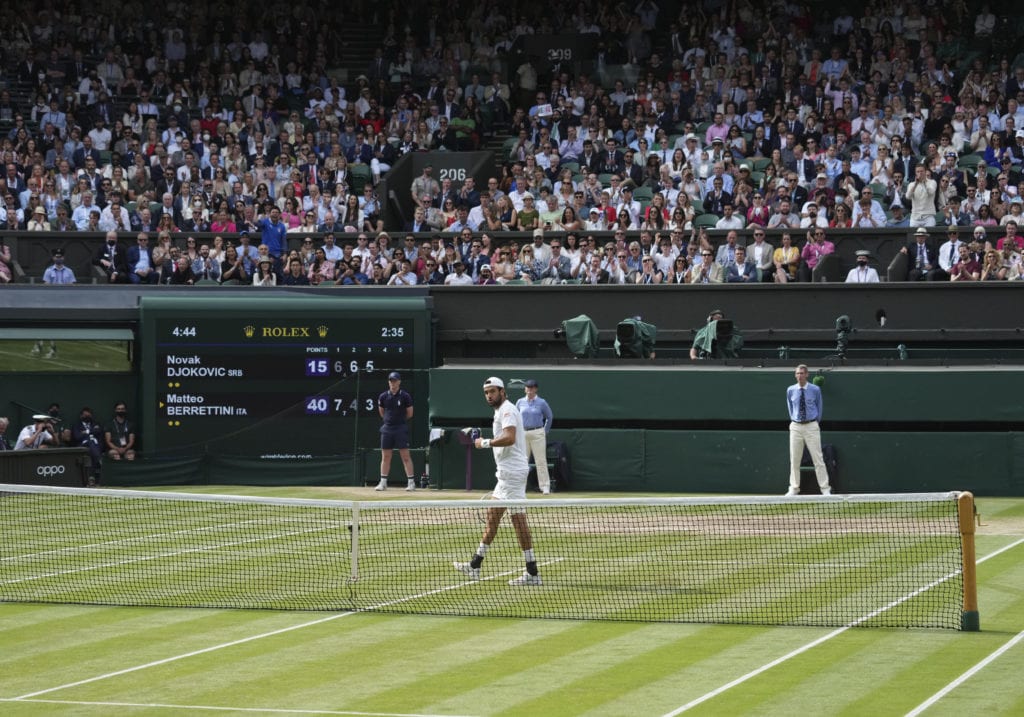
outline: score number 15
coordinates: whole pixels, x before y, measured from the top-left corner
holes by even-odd
[[[305,376],[310,377],[316,377],[329,376],[331,373],[331,362],[327,359],[311,358],[305,360]],[[346,373],[346,368],[349,373],[357,373],[361,370],[368,372],[373,372],[375,368],[373,360],[366,360],[361,366],[359,361],[353,360],[348,363],[339,360],[333,362],[333,369],[335,373],[340,374]]]

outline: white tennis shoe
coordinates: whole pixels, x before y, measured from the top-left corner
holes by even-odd
[[[525,573],[517,578],[508,581],[509,586],[537,586],[542,585],[542,581],[539,575],[532,575],[528,573]]]
[[[799,495],[799,490],[791,488],[790,488],[784,496],[789,497]]]
[[[468,577],[473,580],[480,580],[480,569],[472,567],[470,563],[460,562],[453,562],[454,568]]]
[[[829,487],[819,489],[821,490],[821,494],[827,496],[832,494],[831,488]]]
[[[415,491],[416,489],[415,479],[408,479],[407,486],[405,490],[408,491]]]
[[[385,480],[380,480],[380,481],[374,490],[377,491],[383,491],[387,489],[387,481]]]

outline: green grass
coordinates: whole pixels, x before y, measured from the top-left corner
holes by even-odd
[[[59,372],[63,373],[80,371],[123,372],[131,371],[132,367],[128,354],[128,342],[115,341],[60,340],[56,342],[56,352],[53,357],[47,358],[50,348],[50,342],[44,339],[41,355],[33,355],[34,341],[16,340],[0,340],[0,362],[4,367],[4,372]]]
[[[978,565],[982,633],[921,629],[790,627],[403,615],[360,613],[110,607],[0,603],[0,700],[3,715],[98,715],[243,714],[242,710],[305,711],[310,714],[535,715],[666,715],[691,702],[699,702],[686,715],[902,715],[909,712],[1024,630],[1024,545],[1018,545]],[[1024,645],[1022,641],[924,712],[929,715],[1016,715],[1024,711]],[[1024,499],[981,499],[980,559],[1024,538]],[[248,492],[305,497],[368,498],[366,490],[209,487],[205,493]],[[512,541],[505,526],[496,543]],[[474,585],[506,596],[499,586]],[[35,697],[10,701],[41,690],[53,690]],[[749,674],[734,687],[721,688]]]

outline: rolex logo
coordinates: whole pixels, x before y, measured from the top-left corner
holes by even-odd
[[[243,329],[244,335],[248,338],[252,338],[254,335],[256,330],[254,326],[250,325],[246,325]]]
[[[316,330],[319,337],[322,338],[326,337],[328,333],[328,327],[325,325],[319,325]]]

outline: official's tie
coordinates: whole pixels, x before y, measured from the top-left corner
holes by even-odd
[[[800,394],[798,410],[798,422],[802,423],[807,421],[807,410],[806,403],[805,388],[800,388]]]
[[[923,270],[925,265],[925,249],[923,245],[919,246],[919,251],[917,259],[917,268]]]
[[[950,248],[949,255],[949,260],[951,267],[956,257],[956,252],[957,248],[955,243],[952,243]]]

